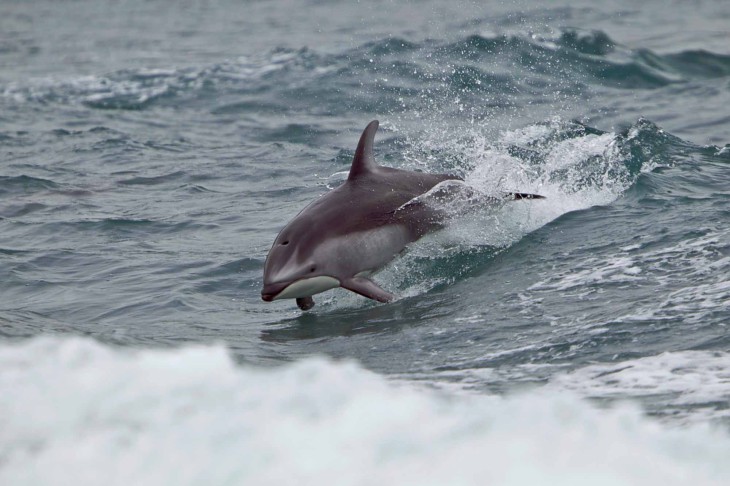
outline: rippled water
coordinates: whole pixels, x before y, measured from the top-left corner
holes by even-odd
[[[710,426],[726,430],[730,411],[730,117],[730,9],[722,2],[702,2],[697,5],[623,2],[546,7],[520,2],[485,5],[434,1],[356,5],[334,2],[130,2],[9,2],[0,6],[0,327],[7,353],[21,354],[29,379],[48,368],[23,360],[38,353],[87,356],[77,341],[25,341],[37,335],[84,336],[133,349],[197,343],[223,343],[241,365],[253,369],[316,355],[351,359],[389,381],[491,397],[519,391],[574,396],[576,413],[629,399],[667,427]],[[339,289],[321,295],[314,310],[303,315],[291,301],[261,302],[262,262],[278,230],[309,201],[344,181],[361,129],[375,117],[382,122],[374,150],[380,163],[404,169],[456,173],[480,191],[531,190],[548,198],[470,211],[455,204],[449,227],[418,242],[374,277],[398,301],[384,306]],[[20,434],[0,448],[0,464],[23,448],[28,438]],[[73,383],[86,368],[61,364],[55,381]],[[150,372],[142,353],[138,368],[108,371],[135,380]],[[314,375],[337,381],[339,363],[322,362]],[[307,374],[295,365],[283,374],[306,388]],[[113,366],[96,351],[88,366]],[[371,397],[347,388],[346,395],[365,404]],[[19,389],[17,381],[0,379],[6,394]],[[180,350],[183,369],[196,368]],[[225,421],[228,411],[210,418]]]

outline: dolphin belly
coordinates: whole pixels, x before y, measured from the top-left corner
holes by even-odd
[[[327,260],[337,265],[330,269],[331,273],[338,278],[341,284],[344,280],[354,276],[374,272],[385,265],[404,249],[406,245],[414,240],[410,232],[405,226],[398,224],[385,225],[367,230],[340,236],[326,241],[315,251],[315,258],[323,261]]]

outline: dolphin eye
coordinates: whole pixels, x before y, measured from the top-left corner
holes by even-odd
[[[289,244],[289,241],[288,240],[283,242],[282,241],[281,245],[284,246]]]
[[[316,266],[312,266],[311,268],[310,266],[310,273],[311,273],[315,272],[316,268]]]

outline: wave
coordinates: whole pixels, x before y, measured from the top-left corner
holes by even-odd
[[[640,345],[633,349],[618,347],[617,352],[607,361],[581,365],[578,359],[556,360],[556,351],[570,347],[580,347],[578,343],[566,343],[562,347],[545,341],[492,352],[470,360],[451,359],[448,364],[430,372],[397,375],[398,379],[418,382],[437,389],[458,390],[478,393],[495,392],[502,394],[509,390],[525,390],[575,394],[600,406],[605,406],[630,401],[641,404],[643,410],[651,416],[673,425],[712,424],[727,428],[730,411],[726,405],[730,396],[730,354],[724,351],[699,349],[663,352],[641,356],[646,347]],[[593,326],[581,326],[580,334],[595,339],[607,334],[616,339],[622,332],[607,325],[597,324]],[[534,358],[546,349],[551,351],[551,359],[546,362],[533,362]],[[456,321],[459,326],[468,325],[470,320],[462,318]],[[633,329],[632,336],[637,337],[646,331]],[[532,357],[520,363],[519,355]]]
[[[18,195],[31,193],[39,191],[46,191],[55,189],[59,187],[55,182],[46,179],[24,175],[16,176],[0,176],[0,196],[12,195]]]
[[[536,103],[546,95],[557,102],[555,91],[579,96],[589,86],[601,86],[619,89],[653,89],[697,79],[721,78],[730,75],[730,56],[701,50],[692,50],[661,54],[642,48],[629,48],[614,40],[605,32],[566,28],[548,36],[531,33],[492,35],[472,33],[455,40],[410,40],[395,37],[367,43],[340,53],[324,54],[307,48],[295,49],[277,48],[269,52],[196,68],[166,69],[128,69],[106,74],[63,79],[35,79],[0,86],[0,99],[22,103],[61,103],[82,104],[94,109],[144,110],[154,106],[177,106],[181,103],[205,106],[217,114],[282,112],[317,98],[322,110],[330,113],[343,104],[352,110],[396,112],[426,105],[434,100],[477,97],[484,103],[513,107],[515,97],[533,97]]]
[[[97,484],[100,477],[113,477],[113,483],[258,484],[378,484],[408,483],[513,484],[585,484],[585,477],[601,477],[603,484],[725,484],[729,476],[730,436],[704,426],[673,427],[653,421],[628,404],[601,410],[567,392],[534,391],[507,397],[479,396],[443,390],[438,392],[403,383],[393,383],[354,364],[314,358],[273,369],[234,365],[223,346],[193,347],[165,351],[112,348],[85,339],[44,337],[0,345],[0,479],[7,484]]]
[[[622,198],[654,201],[671,189],[672,196],[699,197],[715,184],[718,195],[723,191],[723,178],[713,181],[688,179],[684,174],[694,174],[697,160],[723,160],[724,148],[712,146],[699,147],[678,138],[643,118],[621,132],[605,132],[578,122],[554,118],[514,130],[505,130],[494,136],[483,125],[455,126],[426,124],[427,128],[414,134],[396,123],[386,123],[378,144],[378,157],[400,168],[460,174],[480,194],[495,195],[511,191],[534,192],[548,197],[546,201],[525,201],[488,207],[475,211],[462,201],[452,205],[453,221],[449,228],[410,246],[409,250],[376,275],[376,279],[404,299],[439,290],[480,275],[494,259],[533,232],[572,212],[607,206]],[[60,220],[48,215],[73,203],[94,207],[95,202],[64,196],[78,192],[43,179],[22,176],[0,178],[0,190],[21,190],[24,199],[0,207],[0,217],[15,219],[9,235],[16,241],[59,242],[82,235],[93,236],[93,241],[122,242],[140,238],[178,237],[200,231],[217,232],[228,223],[219,219],[203,224],[174,217],[162,220],[153,213],[154,207],[132,214],[124,207],[124,197],[115,210],[108,210],[94,218],[65,217]],[[155,166],[113,173],[114,186],[96,187],[94,191],[130,191],[158,185],[175,193],[209,191],[193,182],[213,178],[174,168],[161,171]],[[196,288],[208,290],[259,286],[260,272],[248,268],[242,282],[239,268],[230,267],[219,277],[196,278]],[[334,309],[368,307],[372,304],[348,292],[326,293],[315,312],[331,313]],[[335,133],[312,125],[289,125],[279,128],[280,136],[306,142],[311,136],[323,138]],[[53,136],[93,138],[87,144],[98,146],[108,139],[129,139],[125,134],[99,127],[88,131]],[[605,268],[605,277],[613,274],[613,261],[586,263],[580,268]],[[722,289],[709,286],[701,296],[716,301],[725,295]],[[292,188],[267,191],[270,201],[291,196]],[[676,309],[668,304],[665,309],[646,310],[671,317]],[[352,153],[345,150],[336,158],[344,164],[349,163]],[[551,281],[544,284],[547,289],[567,284]],[[680,169],[664,175],[658,172],[678,165]],[[566,278],[579,278],[573,266]],[[129,143],[142,147],[147,145],[130,139]],[[253,261],[262,266],[262,254]],[[335,179],[328,178],[324,184],[331,186]],[[84,146],[76,142],[74,151]],[[684,301],[698,294],[687,294]],[[587,279],[581,286],[591,286]],[[533,294],[542,292],[535,286]]]
[[[647,409],[660,416],[671,417],[673,421],[719,422],[730,417],[730,410],[726,405],[730,399],[730,354],[725,352],[692,350],[686,351],[666,352],[658,355],[626,360],[612,363],[592,364],[564,374],[558,374],[551,379],[548,388],[558,390],[569,390],[594,399],[625,399],[629,397],[641,399]]]
[[[595,257],[590,255],[574,258],[568,271],[557,268],[546,278],[532,285],[529,290],[537,296],[549,292],[589,293],[599,288],[621,285],[635,288],[666,289],[655,298],[632,307],[625,315],[618,315],[613,318],[618,321],[669,326],[680,318],[686,329],[694,329],[696,341],[702,335],[700,331],[706,322],[713,322],[712,317],[722,311],[724,303],[730,301],[730,284],[726,278],[730,269],[730,260],[725,255],[730,229],[719,227],[684,233],[678,241],[667,239],[660,245],[639,240],[615,249],[610,256]]]
[[[648,120],[640,120],[622,133],[603,132],[574,121],[568,122],[555,119],[516,130],[506,130],[493,140],[476,127],[454,131],[436,131],[425,134],[418,141],[410,140],[403,155],[406,169],[458,173],[477,193],[496,196],[512,190],[540,194],[548,199],[489,205],[475,211],[471,201],[454,200],[444,208],[454,216],[448,229],[410,246],[407,252],[377,275],[390,288],[399,288],[403,297],[418,295],[464,279],[479,272],[488,261],[532,232],[569,213],[612,204],[635,187],[639,178],[661,167],[671,167],[679,162],[678,153],[695,154],[703,150],[668,134]],[[337,295],[338,305],[354,305],[358,300]],[[645,184],[640,188],[644,195],[651,188]]]

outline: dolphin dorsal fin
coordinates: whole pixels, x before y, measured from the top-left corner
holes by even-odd
[[[347,180],[352,181],[362,176],[375,171],[378,166],[374,160],[373,151],[374,137],[379,125],[378,120],[372,120],[364,130],[360,138],[353,160],[350,172]]]

